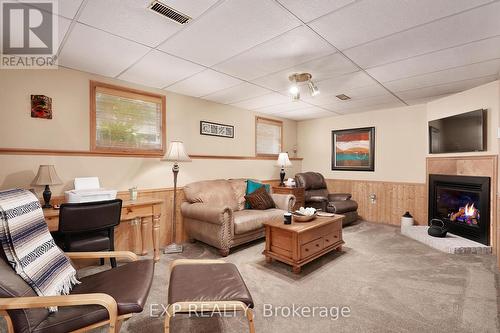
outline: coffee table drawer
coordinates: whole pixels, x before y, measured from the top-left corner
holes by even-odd
[[[306,258],[319,252],[324,248],[324,241],[323,237],[317,239],[305,244],[301,246],[301,258]]]
[[[325,236],[324,237],[324,246],[325,248],[330,246],[340,241],[341,239],[340,234],[340,230],[336,230],[336,231]]]
[[[305,244],[309,242],[339,230],[338,226],[334,224],[330,224],[328,225],[322,226],[308,231],[301,234],[300,239],[300,244]]]

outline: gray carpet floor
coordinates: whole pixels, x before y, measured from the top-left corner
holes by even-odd
[[[261,253],[264,247],[262,240],[237,249],[225,259],[237,265],[251,292],[255,302],[256,332],[420,332],[499,332],[499,275],[494,256],[484,255],[453,255],[440,252],[401,235],[398,228],[370,223],[359,223],[344,229],[344,239],[346,243],[341,253],[333,252],[303,267],[302,274],[293,274],[288,266],[279,262],[267,263]],[[200,243],[187,244],[184,253],[176,255],[163,255],[155,270],[155,278],[146,309],[142,314],[135,316],[123,325],[122,332],[162,332],[164,317],[157,317],[166,301],[169,262],[178,258],[219,258],[215,249]],[[198,318],[179,315],[172,320],[172,332],[246,332],[248,328],[246,319],[240,316],[231,318]],[[336,319],[317,316],[313,318],[303,318],[279,316],[264,317],[264,304],[270,304],[274,307],[311,306],[334,308],[349,307],[351,315]]]

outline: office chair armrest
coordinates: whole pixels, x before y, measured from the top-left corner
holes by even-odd
[[[127,259],[130,261],[136,261],[139,259],[137,255],[132,252],[128,251],[101,251],[97,252],[64,252],[68,257],[73,260],[78,259],[95,259],[108,258]]]
[[[115,332],[118,315],[118,309],[117,304],[114,298],[107,294],[101,293],[90,293],[88,294],[76,294],[72,295],[50,296],[19,297],[5,298],[0,298],[0,310],[6,310],[27,309],[36,308],[73,306],[84,305],[99,305],[105,307],[109,315],[109,332]]]

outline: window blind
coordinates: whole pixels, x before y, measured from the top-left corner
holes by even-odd
[[[282,122],[258,117],[256,120],[256,155],[276,155],[280,153],[282,149]]]
[[[162,134],[162,102],[161,98],[139,94],[98,86],[95,92],[95,142],[96,148],[121,151],[123,150],[130,151],[160,151],[163,149]]]

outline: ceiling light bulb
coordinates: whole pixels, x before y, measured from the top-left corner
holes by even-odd
[[[313,96],[313,97],[321,93],[320,92],[319,88],[311,81],[313,80],[309,80],[308,82],[308,86],[310,91],[311,96]]]
[[[296,101],[300,99],[300,90],[296,83],[294,83],[290,86],[289,91],[289,92],[291,96],[293,101]]]

